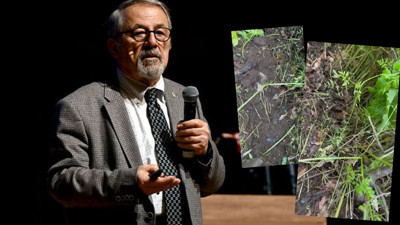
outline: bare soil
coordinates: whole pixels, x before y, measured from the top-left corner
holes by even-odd
[[[242,140],[242,167],[253,167],[275,165],[280,165],[288,163],[297,163],[298,147],[291,139],[292,135],[288,135],[280,142],[279,141],[296,122],[297,116],[300,112],[299,101],[289,92],[298,90],[288,90],[288,86],[284,85],[266,87],[239,111],[239,123],[240,137]],[[299,27],[285,27],[281,28],[272,28],[264,29],[264,36],[260,37],[255,37],[245,45],[243,55],[242,54],[242,40],[233,50],[234,67],[237,96],[237,104],[238,108],[244,103],[266,83],[288,83],[293,82],[293,78],[298,75],[298,66],[295,62],[295,55],[299,56],[304,60],[304,49],[302,31],[298,33]],[[278,142],[279,142],[268,154],[262,154]],[[299,39],[294,42],[293,39]]]

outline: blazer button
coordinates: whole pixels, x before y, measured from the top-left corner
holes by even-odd
[[[123,201],[128,201],[129,199],[128,195],[124,195],[123,197]]]
[[[146,214],[147,216],[145,219],[146,222],[151,222],[152,221],[154,217],[154,213],[153,212],[149,212]]]

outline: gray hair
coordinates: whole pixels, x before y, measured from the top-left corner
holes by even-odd
[[[172,25],[169,10],[166,5],[158,0],[127,0],[119,5],[119,6],[110,16],[108,22],[108,28],[107,32],[108,38],[115,38],[115,36],[119,33],[117,32],[122,32],[122,28],[124,24],[125,20],[124,16],[123,15],[123,10],[132,5],[139,3],[143,3],[152,5],[160,7],[163,10],[167,17],[168,23],[169,28],[172,28]]]

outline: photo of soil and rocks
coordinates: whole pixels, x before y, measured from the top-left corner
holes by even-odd
[[[376,221],[389,221],[393,160],[395,139],[400,69],[400,49],[396,48],[333,43],[309,42],[307,48],[304,90],[302,103],[301,144],[300,156],[298,168],[295,214],[302,215]]]
[[[262,29],[253,29],[232,31],[233,56],[238,116],[242,162],[242,168],[290,164],[297,163],[300,150],[301,105],[305,72],[305,54],[303,38],[303,29],[300,25],[295,27],[282,27]]]

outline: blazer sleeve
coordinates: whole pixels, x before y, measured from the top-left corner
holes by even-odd
[[[54,130],[50,150],[50,157],[51,161],[47,176],[47,183],[49,194],[66,207],[97,207],[124,204],[134,204],[143,195],[138,189],[136,181],[136,176],[137,168],[124,168],[111,170],[107,169],[97,169],[91,168],[89,140],[87,136],[85,125],[79,113],[70,102],[64,99],[59,102],[56,107]]]
[[[201,174],[201,183],[200,181],[201,196],[204,197],[212,194],[218,191],[219,188],[223,185],[225,178],[225,166],[224,161],[222,157],[219,152],[215,143],[212,139],[211,132],[210,132],[208,148],[206,155],[204,159],[198,159],[197,163],[200,168]],[[200,101],[198,99],[198,117],[203,121],[207,122],[206,118],[204,117]]]

